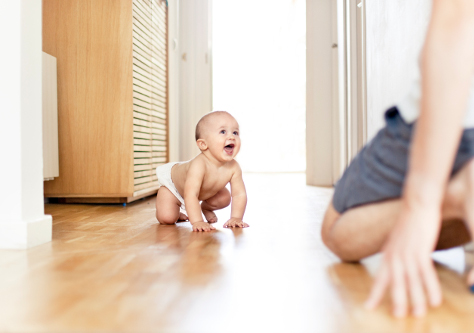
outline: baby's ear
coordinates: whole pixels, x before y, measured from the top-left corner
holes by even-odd
[[[208,148],[206,143],[204,139],[199,139],[196,141],[198,148],[202,151],[208,150],[206,149]]]

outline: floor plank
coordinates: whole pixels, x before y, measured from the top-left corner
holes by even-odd
[[[221,227],[230,214],[229,208],[218,212],[217,231],[210,233],[193,233],[188,222],[170,226],[159,225],[154,218],[154,197],[124,206],[117,205],[69,205],[47,204],[45,211],[53,216],[53,242],[23,251],[0,250],[0,331],[17,332],[415,332],[469,332],[474,326],[474,297],[468,291],[463,281],[466,262],[473,263],[471,256],[460,248],[436,254],[445,300],[441,307],[430,311],[426,318],[398,320],[391,317],[387,300],[376,312],[365,311],[362,307],[380,259],[377,255],[359,264],[343,264],[322,245],[320,230],[323,213],[333,189],[305,186],[303,174],[245,174],[249,201],[245,219],[251,228],[230,230]]]

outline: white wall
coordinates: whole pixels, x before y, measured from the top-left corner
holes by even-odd
[[[0,152],[2,159],[0,166],[0,248],[24,248],[40,244],[51,240],[51,216],[44,215],[43,190],[42,124],[42,0],[22,0],[20,1],[0,1],[0,39],[4,47],[0,53],[0,140],[3,144]]]
[[[367,79],[368,139],[370,140],[383,125],[383,113],[387,108],[396,104],[407,92],[418,69],[418,58],[423,42],[429,18],[431,5],[431,0],[402,0],[398,1],[378,0],[366,0],[367,54]]]
[[[212,0],[180,0],[179,7],[179,53],[180,51],[179,80],[179,160],[188,160],[194,157],[199,153],[195,139],[195,127],[198,120],[205,114],[212,111],[212,92],[211,25],[210,20]]]

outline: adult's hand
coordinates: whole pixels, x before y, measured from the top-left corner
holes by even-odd
[[[423,316],[426,312],[427,299],[431,306],[439,306],[442,301],[442,294],[439,281],[431,258],[431,254],[435,247],[441,225],[441,215],[438,208],[422,208],[412,209],[404,208],[382,251],[382,264],[374,283],[369,297],[366,303],[366,308],[373,309],[379,305],[386,292],[390,292],[393,308],[393,315],[397,317],[406,317],[411,304],[413,316]]]

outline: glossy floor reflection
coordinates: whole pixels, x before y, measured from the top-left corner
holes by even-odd
[[[444,265],[438,265],[446,302],[439,308],[431,311],[426,318],[399,320],[391,318],[387,301],[375,312],[365,311],[362,305],[367,295],[380,258],[376,255],[360,264],[343,264],[323,246],[320,237],[320,226],[325,207],[332,193],[332,189],[305,186],[304,174],[246,174],[245,178],[249,199],[245,220],[251,228],[230,230],[221,227],[231,213],[229,209],[218,212],[217,231],[209,233],[193,233],[188,222],[172,226],[159,226],[154,217],[154,197],[124,207],[116,205],[46,205],[46,213],[53,215],[53,242],[24,251],[0,250],[0,331],[19,332],[311,332],[470,332],[474,326],[474,297],[467,290],[462,279],[466,261],[462,248],[435,255]],[[467,262],[473,262],[467,254]]]

